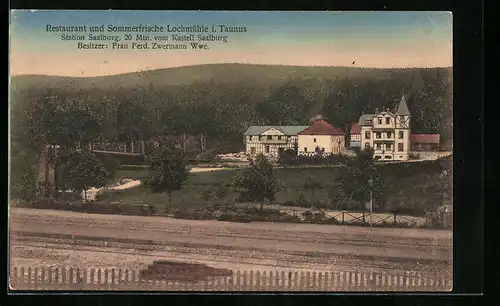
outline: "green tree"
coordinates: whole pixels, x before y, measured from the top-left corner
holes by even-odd
[[[62,187],[75,192],[84,192],[84,198],[87,202],[87,190],[92,187],[96,188],[103,187],[106,183],[106,178],[107,172],[101,160],[93,153],[83,151],[85,152],[72,152],[66,156],[64,166],[61,174],[62,178],[60,176]]]
[[[330,191],[331,197],[341,192],[341,200],[349,203],[353,200],[362,203],[369,201],[370,191],[370,187],[367,182],[372,178],[373,182],[372,192],[373,200],[381,206],[386,203],[386,183],[378,165],[373,162],[373,150],[369,148],[359,152],[354,160],[345,167],[337,169],[339,173],[337,178],[337,182]]]
[[[313,210],[315,209],[314,205],[315,201],[315,195],[316,191],[321,190],[323,186],[321,182],[318,178],[312,177],[308,177],[304,183],[304,187],[305,189],[310,191],[311,193],[311,209]]]
[[[10,199],[16,199],[31,200],[36,194],[36,184],[37,174],[35,165],[37,164],[37,157],[31,150],[20,150],[17,143],[11,143],[10,173]]]
[[[348,209],[348,206],[347,206],[349,199],[348,195],[346,193],[346,189],[343,182],[338,180],[336,180],[333,185],[330,189],[328,193],[328,195],[330,199],[331,205],[333,209],[344,209],[342,210]]]
[[[146,157],[149,167],[151,173],[149,178],[146,182],[146,185],[149,186],[154,193],[159,193],[166,192],[168,195],[168,205],[167,210],[169,210],[171,206],[171,197],[173,192],[177,190],[181,190],[184,183],[187,179],[189,174],[187,158],[181,149],[177,148],[171,143],[167,143],[161,145],[155,149]]]
[[[271,164],[262,153],[255,157],[255,160],[250,160],[250,168],[244,170],[236,174],[233,179],[233,186],[238,193],[239,191],[239,201],[243,202],[246,201],[256,202],[260,203],[261,210],[263,210],[263,202],[267,199],[272,203],[275,199],[275,194],[283,188],[276,177]]]

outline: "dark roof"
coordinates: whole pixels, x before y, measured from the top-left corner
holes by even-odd
[[[351,127],[350,134],[360,134],[361,130],[361,128],[359,124],[357,123],[352,123]]]
[[[396,115],[411,115],[408,108],[405,96],[403,95],[400,101],[399,106],[396,112]]]
[[[280,131],[284,134],[289,136],[296,135],[300,132],[309,127],[307,126],[251,126],[245,131],[244,135],[260,135],[266,131],[272,128],[274,128]]]
[[[337,128],[332,125],[324,120],[319,120],[314,122],[311,126],[299,133],[299,135],[345,135],[345,133],[342,128]]]
[[[420,144],[439,144],[440,142],[440,134],[412,134],[411,133],[410,138],[411,143]]]
[[[373,120],[373,117],[376,115],[374,114],[362,114],[359,119],[358,123],[360,126],[367,125],[372,125],[372,122],[368,123],[368,120]]]

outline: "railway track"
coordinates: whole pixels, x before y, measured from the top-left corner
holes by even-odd
[[[435,261],[431,262],[423,261],[419,263],[415,261],[391,262],[381,260],[377,261],[372,258],[357,258],[353,256],[345,256],[333,254],[320,254],[316,256],[309,256],[292,252],[286,252],[277,254],[255,251],[251,252],[233,249],[233,250],[213,248],[161,245],[142,246],[130,243],[129,244],[114,242],[99,245],[95,242],[80,240],[75,241],[63,240],[51,240],[35,237],[25,237],[16,240],[12,246],[16,248],[43,249],[53,251],[83,251],[109,254],[129,255],[147,257],[157,260],[162,257],[162,251],[165,257],[173,257],[182,260],[198,260],[197,254],[203,256],[203,261],[215,264],[228,263],[236,266],[242,264],[257,265],[262,268],[283,269],[296,269],[302,265],[324,266],[321,268],[315,268],[319,271],[354,271],[363,272],[376,270],[381,271],[396,271],[416,272],[420,271],[433,272],[443,271],[450,266],[446,263]],[[277,263],[267,264],[263,261],[275,259]],[[207,255],[217,260],[206,260]]]

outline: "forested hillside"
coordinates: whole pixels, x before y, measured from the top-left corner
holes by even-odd
[[[12,136],[18,141],[28,140],[35,147],[44,143],[61,143],[90,140],[99,138],[110,141],[143,138],[156,134],[204,133],[212,144],[220,144],[222,149],[234,150],[241,146],[241,134],[249,125],[260,124],[306,124],[311,116],[321,114],[334,124],[346,128],[346,123],[356,121],[362,112],[372,112],[377,108],[394,108],[404,90],[412,116],[412,131],[418,133],[441,133],[444,141],[451,137],[452,111],[452,68],[414,69],[373,69],[334,67],[299,67],[232,64],[219,64],[163,69],[112,76],[87,78],[77,78],[46,76],[16,76],[11,79],[11,104]]]
[[[146,139],[159,134],[202,134],[206,136],[208,147],[223,152],[235,152],[243,149],[242,134],[249,125],[305,125],[312,116],[320,114],[333,124],[348,130],[350,122],[356,122],[361,114],[384,108],[394,109],[404,90],[412,116],[412,133],[440,133],[443,142],[450,141],[452,136],[452,68],[408,69],[372,69],[337,67],[302,67],[235,64],[214,64],[147,71],[113,76],[81,78],[46,76],[16,76],[11,78],[10,108],[11,132],[11,177],[20,188],[32,182],[32,169],[42,148],[47,144],[58,144],[69,148],[80,142],[102,141],[107,142]]]

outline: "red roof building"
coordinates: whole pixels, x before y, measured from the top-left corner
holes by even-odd
[[[304,130],[298,133],[298,155],[307,154],[338,154],[344,151],[345,147],[345,133],[343,129],[334,127],[334,126],[324,120],[317,120]]]
[[[334,127],[334,126],[324,120],[320,120],[313,122],[310,126],[298,134],[301,135],[329,135],[336,136],[345,135],[345,133],[343,129]]]
[[[359,124],[357,123],[352,123],[350,132],[351,136],[353,134],[359,134],[361,133],[361,129]]]

